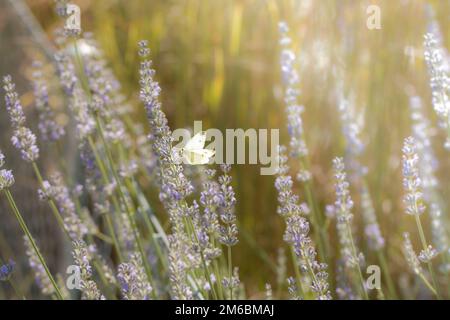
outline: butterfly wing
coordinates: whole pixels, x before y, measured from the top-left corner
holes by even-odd
[[[188,164],[195,165],[200,165],[207,164],[212,156],[216,153],[212,150],[206,149],[186,150],[185,148],[184,153],[184,157],[186,160]]]
[[[204,147],[206,140],[206,132],[204,131],[202,131],[193,136],[192,139],[189,140],[184,147],[185,150],[190,150],[188,151],[197,150],[202,150]]]
[[[207,132],[203,131],[198,133],[191,139],[187,142],[183,149],[183,154],[184,158],[188,164],[195,165],[207,164],[211,157],[216,153],[212,150],[204,149],[204,147],[206,140],[206,133]]]

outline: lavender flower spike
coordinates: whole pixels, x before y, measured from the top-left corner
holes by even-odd
[[[147,59],[150,51],[146,40],[139,41],[139,53],[142,58],[140,69],[140,98],[145,107],[151,131],[152,146],[155,153],[159,158],[161,185],[160,196],[161,200],[171,208],[169,211],[176,211],[173,205],[192,193],[193,189],[192,185],[184,175],[182,166],[175,164],[173,157],[171,130],[169,129],[167,117],[161,108],[159,97],[161,90],[158,83],[154,80],[155,71],[152,67],[152,61]]]
[[[344,163],[342,158],[335,158],[333,161],[333,166],[335,173],[335,185],[336,199],[335,204],[337,219],[337,228],[341,250],[341,254],[346,266],[350,268],[355,268],[358,274],[361,283],[363,296],[366,300],[368,297],[360,265],[364,262],[364,256],[360,251],[359,254],[353,239],[351,224],[353,217],[351,210],[353,206],[353,202],[350,196],[349,185],[346,176]]]
[[[39,156],[39,149],[36,144],[36,136],[32,133],[30,129],[24,126],[25,118],[22,107],[19,100],[17,92],[15,90],[15,86],[12,82],[12,77],[8,75],[3,78],[3,88],[5,91],[5,99],[7,111],[8,111],[14,132],[11,139],[13,146],[19,150],[23,159],[28,162],[33,162],[37,160]]]
[[[11,170],[1,169],[0,172],[0,191],[10,187],[14,184],[14,177]],[[3,154],[0,149],[0,168],[3,167],[3,166],[5,162],[5,158],[4,154]]]
[[[120,283],[122,293],[125,299],[130,300],[147,300],[150,298],[150,294],[152,290],[151,284],[147,281],[147,277],[144,270],[141,257],[139,254],[136,253],[131,255],[129,263],[123,263],[119,265],[118,269],[118,273],[117,277]]]
[[[416,152],[416,143],[414,137],[409,137],[405,139],[403,149],[403,184],[406,194],[404,197],[404,202],[406,206],[406,213],[412,215],[421,215],[425,211],[425,207],[423,203],[423,196],[421,190],[422,183],[419,174],[419,169],[418,165],[419,159],[418,155]]]
[[[86,244],[83,240],[73,241],[73,250],[72,254],[76,264],[80,270],[81,282],[80,280],[81,289],[83,294],[83,298],[89,300],[105,300],[105,297],[101,293],[98,288],[95,282],[91,279],[92,275],[92,269],[89,261],[91,257]]]
[[[15,90],[15,85],[12,81],[12,77],[10,75],[6,75],[3,79],[3,88],[5,92],[5,97],[6,107],[9,114],[12,125],[15,128],[19,127],[24,125],[25,121],[25,117],[22,106],[19,99],[17,92]]]
[[[56,141],[60,139],[65,133],[64,128],[56,122],[53,111],[49,104],[49,99],[47,86],[45,80],[43,76],[42,67],[42,63],[36,60],[33,64],[36,69],[33,74],[33,88],[35,99],[36,108],[39,113],[39,131],[40,131],[42,140],[47,141]]]
[[[284,217],[286,224],[284,239],[292,247],[297,258],[300,270],[308,275],[311,282],[310,289],[315,293],[317,300],[327,300],[331,299],[328,281],[327,264],[317,262],[317,254],[313,243],[309,236],[310,227],[308,222],[304,216],[304,208],[298,202],[298,197],[293,194],[292,187],[293,183],[291,177],[287,174],[289,169],[286,164],[287,158],[285,154],[285,147],[280,147],[279,151],[280,159],[280,165],[278,175],[276,179],[275,185],[278,192],[278,213]],[[294,284],[290,283],[290,286]]]
[[[438,180],[436,175],[436,171],[439,163],[434,152],[431,141],[430,136],[431,129],[430,122],[424,114],[421,99],[416,96],[410,98],[411,117],[413,124],[412,128],[414,137],[416,140],[416,149],[419,157],[418,166],[423,189],[423,199],[429,205],[431,220],[431,233],[433,238],[433,242],[439,252],[445,255],[449,255],[448,249],[449,245],[449,240],[445,226],[446,222],[445,217],[442,213],[442,201],[439,196],[438,189]],[[447,268],[445,264],[441,267]]]
[[[152,68],[152,62],[147,58],[150,52],[147,40],[141,40],[139,44],[139,54],[142,58],[139,72],[140,76],[140,99],[144,104],[151,131],[150,138],[154,152],[158,158],[158,175],[161,187],[159,196],[169,214],[173,232],[168,238],[169,242],[169,264],[172,299],[189,299],[193,297],[193,293],[191,289],[191,283],[187,285],[189,268],[196,264],[197,259],[191,243],[187,236],[183,227],[183,219],[191,214],[195,208],[190,208],[185,199],[193,192],[193,186],[184,174],[182,166],[174,161],[174,153],[172,147],[172,137],[166,116],[162,110],[159,98],[161,89],[154,78],[155,72]]]
[[[282,48],[280,60],[282,77],[284,85],[284,94],[285,110],[288,122],[288,132],[290,136],[290,151],[292,155],[297,158],[305,157],[308,153],[308,151],[304,137],[303,123],[301,117],[304,107],[298,104],[298,97],[300,93],[297,87],[299,80],[299,76],[295,64],[296,56],[292,49],[290,48],[291,40],[288,34],[289,30],[288,25],[284,22],[279,22],[280,40],[280,44]],[[307,181],[311,179],[311,175],[309,171],[303,168],[298,174],[298,179],[301,181]]]
[[[403,235],[404,241],[404,253],[409,266],[414,273],[418,275],[423,273],[423,270],[417,257],[410,239],[409,233],[405,232]]]
[[[1,169],[0,172],[0,191],[1,191],[12,186],[14,183],[14,177],[11,170]]]
[[[369,192],[366,186],[363,186],[361,194],[361,205],[363,213],[363,218],[365,225],[364,231],[368,241],[368,245],[371,250],[377,251],[383,249],[385,245],[385,240],[381,233],[380,227],[377,221],[375,212]]]
[[[423,197],[421,190],[422,186],[422,182],[419,176],[419,158],[416,149],[416,141],[411,136],[405,139],[403,150],[403,174],[404,178],[403,183],[406,194],[404,200],[406,207],[406,213],[415,216],[416,223],[422,245],[422,250],[419,255],[419,260],[428,264],[428,269],[430,273],[435,290],[434,292],[439,299],[440,296],[436,280],[432,267],[431,260],[437,255],[437,251],[432,246],[428,244],[425,235],[420,219],[420,215],[425,211],[425,207]],[[405,236],[405,241],[407,240]]]
[[[236,223],[235,206],[236,201],[235,194],[231,185],[231,177],[229,174],[231,167],[228,165],[220,165],[223,172],[223,175],[219,177],[219,182],[221,190],[222,196],[223,201],[220,207],[220,218],[224,225],[219,228],[219,234],[220,232],[219,241],[226,246],[234,246],[239,242],[237,237],[238,231]]]
[[[449,64],[446,60],[446,53],[439,41],[433,33],[428,33],[425,35],[424,48],[425,46],[424,56],[428,67],[430,78],[430,84],[432,92],[432,103],[435,111],[441,122],[442,127],[446,129],[448,134],[447,140],[445,144],[446,149],[450,149],[450,75],[449,77],[450,68]]]
[[[46,180],[44,181],[42,187],[38,191],[39,197],[43,200],[53,199],[56,203],[59,211],[63,217],[65,227],[72,240],[81,239],[88,233],[88,228],[81,220],[76,211],[76,206],[70,195],[68,188],[65,185],[62,177],[58,174],[53,174],[50,182]]]

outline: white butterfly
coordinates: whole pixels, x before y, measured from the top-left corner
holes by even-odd
[[[204,147],[206,140],[206,133],[207,132],[203,131],[198,133],[191,138],[186,144],[183,148],[175,148],[178,154],[184,158],[185,162],[191,165],[200,165],[207,164],[212,156],[214,156],[215,152],[214,150],[204,149]]]

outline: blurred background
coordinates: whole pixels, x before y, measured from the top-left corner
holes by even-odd
[[[138,121],[144,121],[144,110],[138,99],[138,69],[137,40],[149,39],[157,76],[162,88],[162,103],[172,128],[191,127],[194,120],[203,120],[203,128],[280,128],[282,144],[288,144],[279,62],[280,53],[278,23],[282,20],[289,24],[294,48],[299,57],[301,103],[305,105],[304,122],[306,140],[309,148],[315,195],[322,210],[335,201],[331,163],[333,157],[345,155],[345,147],[337,107],[336,88],[354,93],[357,114],[364,120],[363,139],[366,145],[362,161],[368,168],[368,181],[376,212],[388,245],[388,258],[393,272],[399,276],[406,267],[401,250],[401,233],[407,229],[414,230],[413,221],[404,214],[402,205],[401,148],[404,138],[411,134],[409,95],[416,94],[422,98],[427,116],[436,124],[430,100],[429,79],[423,57],[423,38],[429,24],[431,7],[442,32],[444,46],[450,48],[450,2],[443,0],[430,1],[410,0],[388,1],[312,0],[115,0],[104,1],[73,0],[81,9],[81,25],[84,31],[90,31],[99,43],[123,87],[123,92],[134,107],[132,117]],[[237,194],[237,214],[241,230],[239,243],[234,250],[242,281],[246,283],[250,297],[257,297],[268,280],[274,279],[278,248],[283,246],[283,220],[276,214],[277,203],[273,176],[260,176],[258,166],[235,165],[233,169],[234,186]],[[61,27],[61,20],[55,15],[52,0],[0,1],[0,75],[11,73],[15,79],[30,122],[36,121],[29,81],[31,59],[51,56],[55,28]],[[37,202],[36,186],[30,170],[19,159],[17,152],[10,147],[10,131],[2,99],[2,115],[0,119],[1,147],[5,152],[19,182],[15,187],[21,207],[33,220],[33,229],[43,237],[51,235],[52,225],[39,218],[42,210]],[[0,247],[2,258],[11,257],[18,261],[23,260],[20,241],[16,239],[19,231],[0,198]],[[450,190],[450,163],[442,148],[444,137],[441,130],[434,130],[433,146],[441,161],[439,168],[440,186],[443,192]],[[381,8],[381,29],[369,30],[366,26],[367,8],[372,3]],[[364,249],[358,199],[355,195],[355,232],[359,246]],[[61,259],[61,250],[55,242],[46,241],[44,251],[54,253],[55,260]],[[301,185],[295,185],[300,197],[304,200]],[[328,233],[334,234],[335,226],[331,225]],[[336,78],[337,71],[342,71],[342,77]],[[39,160],[46,163],[45,157]]]

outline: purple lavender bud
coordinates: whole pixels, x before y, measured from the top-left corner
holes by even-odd
[[[173,299],[178,300],[189,300],[193,299],[193,295],[192,291],[190,287],[187,283],[187,278],[188,266],[186,262],[186,254],[185,250],[186,242],[182,239],[178,237],[174,236],[168,236],[169,246],[169,268],[170,274],[169,274],[171,286],[171,295]]]
[[[220,232],[219,241],[228,246],[235,246],[238,242],[238,229],[235,223],[236,220],[235,209],[236,200],[234,191],[231,185],[231,177],[229,173],[232,167],[228,165],[221,165],[221,169],[223,173],[218,180],[220,185],[221,195],[222,202],[219,207],[219,212],[220,218],[224,225],[219,228],[219,234]]]
[[[15,91],[15,86],[12,82],[11,76],[7,75],[3,79],[5,94],[5,99],[6,105],[14,131],[11,141],[14,147],[20,150],[23,159],[28,162],[33,162],[37,160],[39,156],[39,150],[36,144],[36,136],[31,131],[31,130],[24,126],[25,118],[17,93]]]
[[[153,290],[147,279],[140,254],[132,254],[129,263],[123,263],[119,265],[117,277],[121,286],[121,289],[123,297],[128,300],[146,300],[150,299],[150,295],[152,290]]]
[[[365,225],[365,229],[364,229],[368,242],[369,248],[376,251],[382,249],[385,245],[385,241],[383,237],[378,223],[376,217],[371,198],[367,189],[364,185],[361,195],[361,203],[363,218]]]
[[[36,137],[31,130],[25,127],[18,127],[14,132],[12,138],[11,136],[11,141],[14,147],[20,150],[22,159],[28,162],[32,162],[36,161],[39,157],[39,149],[36,144]]]
[[[284,235],[284,240],[290,245],[294,252],[297,259],[298,266],[302,272],[306,274],[311,281],[311,289],[315,294],[317,299],[331,299],[327,277],[327,265],[317,262],[317,254],[313,243],[309,236],[310,226],[308,221],[304,216],[309,209],[303,204],[299,204],[299,198],[292,191],[293,185],[292,178],[288,175],[289,169],[286,163],[288,158],[285,156],[286,148],[282,146],[279,148],[280,168],[275,182],[275,186],[278,192],[278,213],[285,219],[286,227]],[[297,294],[297,287],[294,281],[288,279],[289,285],[289,292],[294,299],[300,298]]]
[[[1,191],[7,188],[10,188],[14,183],[15,182],[14,177],[11,170],[0,169],[0,191]]]
[[[67,53],[63,51],[59,51],[55,56],[56,65],[61,84],[67,95],[70,96],[72,95],[77,82],[77,77],[75,71],[75,67]]]
[[[48,276],[33,247],[28,238],[28,237],[24,236],[24,242],[26,250],[26,254],[28,257],[30,267],[34,273],[36,283],[41,290],[44,295],[50,295],[54,293],[54,288]]]
[[[14,177],[11,170],[1,169],[0,172],[0,191],[5,190],[3,189],[10,188],[14,183]],[[5,158],[4,154],[3,154],[0,149],[0,169],[5,163]]]
[[[6,75],[3,79],[3,88],[5,92],[5,97],[6,107],[9,114],[12,125],[15,128],[22,126],[25,122],[25,117],[22,106],[18,97],[18,95],[15,89],[15,85],[12,81],[12,77],[10,75]]]
[[[335,207],[337,220],[337,228],[339,240],[341,247],[341,256],[346,266],[359,268],[361,260],[361,253],[358,254],[355,243],[353,243],[353,239],[351,227],[351,223],[353,216],[351,210],[353,206],[353,202],[350,195],[349,184],[346,179],[345,166],[342,158],[335,158],[333,161],[333,166],[335,174],[335,187],[336,199],[334,207]]]
[[[73,248],[73,253],[72,251],[73,258],[80,271],[81,282],[80,282],[82,294],[84,299],[91,300],[104,300],[105,298],[101,293],[97,286],[95,282],[91,280],[92,274],[92,269],[90,263],[92,253],[90,253],[86,244],[83,240],[77,240],[72,242]]]
[[[412,271],[417,274],[422,274],[423,270],[420,264],[420,262],[413,248],[413,246],[410,239],[409,233],[405,232],[403,235],[404,241],[404,253],[406,257],[406,259]]]
[[[7,281],[11,276],[14,271],[15,263],[13,260],[9,260],[9,262],[5,264],[0,266],[0,281]]]
[[[432,103],[435,111],[444,129],[449,130],[450,122],[450,90],[449,92],[450,84],[450,76],[449,78],[450,65],[448,62],[448,58],[441,42],[439,38],[432,33],[427,33],[424,38],[425,38],[424,45],[425,49],[424,54],[425,60],[427,64],[430,77],[430,84],[432,92]],[[450,135],[445,144],[446,149],[450,149]]]
[[[301,300],[301,297],[298,296],[298,289],[297,284],[294,278],[293,277],[289,277],[287,280],[288,284],[288,291],[290,295],[293,300]]]
[[[303,122],[301,117],[304,107],[298,104],[298,98],[300,93],[297,88],[299,81],[299,75],[296,69],[296,56],[291,47],[291,40],[288,34],[289,28],[286,22],[280,22],[279,24],[281,52],[280,59],[280,63],[283,83],[284,85],[284,94],[285,110],[288,123],[287,127],[290,138],[290,152],[293,157],[298,158],[304,157],[309,153],[304,138]],[[310,180],[311,176],[305,169],[299,177],[303,181]]]
[[[60,139],[65,133],[64,128],[57,123],[55,119],[54,113],[52,109],[49,104],[49,100],[48,91],[45,81],[43,77],[42,68],[42,64],[39,62],[33,62],[36,69],[33,74],[33,85],[35,100],[36,108],[39,114],[39,125],[38,125],[42,140],[47,141],[56,141]]]
[[[414,215],[421,215],[425,211],[425,207],[423,203],[423,196],[421,191],[422,183],[419,174],[419,170],[418,166],[419,158],[416,152],[416,143],[414,137],[409,137],[405,139],[403,149],[403,184],[405,192],[404,201],[406,208],[405,210],[407,214]]]

